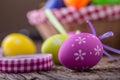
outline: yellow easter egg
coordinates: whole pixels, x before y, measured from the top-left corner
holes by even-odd
[[[22,34],[18,33],[13,33],[11,34],[10,34],[4,38],[1,45],[3,50],[4,56],[13,56],[24,55],[35,54],[37,50],[35,45],[33,41],[28,37]]]

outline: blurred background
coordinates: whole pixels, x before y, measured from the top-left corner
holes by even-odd
[[[35,39],[41,38],[38,34],[38,33],[34,27],[35,26],[31,26],[28,22],[27,18],[26,17],[26,13],[31,10],[40,8],[43,4],[44,4],[45,0],[1,0],[0,3],[0,43],[1,41],[7,34],[17,32],[21,32],[26,34]]]

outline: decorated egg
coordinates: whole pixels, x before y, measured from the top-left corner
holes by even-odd
[[[59,34],[52,36],[46,40],[43,44],[41,48],[41,52],[47,54],[47,53],[51,53],[53,56],[53,60],[55,64],[59,64],[58,55],[59,50],[61,46],[66,39],[68,39],[69,36],[64,34]]]
[[[59,54],[58,55],[60,63],[64,66],[70,69],[75,70],[83,70],[88,69],[96,65],[101,59],[103,55],[103,47],[101,42],[97,37],[92,34],[88,33],[79,33],[81,34],[77,34],[73,36],[66,40],[62,46],[61,47],[59,51]]]
[[[120,0],[92,0],[93,4],[98,5],[111,5],[120,4]]]
[[[84,7],[88,5],[90,1],[91,0],[64,0],[64,3],[67,5],[65,6],[76,8],[74,9],[79,9]]]
[[[2,44],[3,45],[1,45],[3,50],[4,56],[13,56],[24,55],[35,54],[36,52],[36,47],[33,41],[28,37],[22,34],[18,33],[13,33],[11,34],[10,34],[3,39]]]
[[[65,7],[64,1],[62,0],[48,0],[45,6],[45,9],[49,9],[60,8]]]

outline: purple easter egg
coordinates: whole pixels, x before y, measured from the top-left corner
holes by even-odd
[[[82,34],[77,34],[71,37],[67,40],[64,43],[61,47],[58,55],[60,63],[64,66],[70,69],[75,70],[83,70],[88,69],[96,65],[101,59],[103,55],[103,47],[101,42],[97,37],[92,34],[88,33],[80,33]]]

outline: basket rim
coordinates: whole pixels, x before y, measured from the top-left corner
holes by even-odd
[[[66,24],[74,22],[77,23],[81,23],[85,21],[86,20],[99,20],[108,19],[106,20],[120,19],[120,5],[116,5],[104,6],[100,6],[90,5],[90,6],[82,8],[83,9],[78,10],[71,8],[68,7],[64,8],[56,9],[52,9],[51,11],[54,15],[60,22],[61,23]],[[41,9],[43,8],[39,9],[36,9],[28,12],[27,15],[28,20],[31,25],[39,25],[37,24],[46,23],[44,24],[50,23],[48,19],[45,14],[45,9]]]

